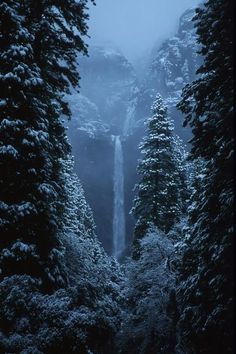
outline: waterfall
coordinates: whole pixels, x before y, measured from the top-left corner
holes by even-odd
[[[123,154],[122,147],[120,139],[120,136],[114,136],[113,139],[115,147],[114,148],[114,181],[113,188],[114,194],[113,217],[113,255],[118,259],[120,255],[121,255],[125,248],[125,225],[124,202],[124,185],[123,162]]]
[[[132,127],[134,122],[133,122],[134,120],[135,108],[135,101],[127,108],[126,117],[124,124],[123,131],[123,135],[126,136],[130,135],[132,131]]]

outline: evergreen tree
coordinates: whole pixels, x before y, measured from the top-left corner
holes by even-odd
[[[233,353],[233,324],[232,320],[233,306],[233,173],[233,72],[232,56],[233,34],[233,10],[231,1],[215,0],[208,0],[197,12],[194,19],[197,30],[198,40],[202,47],[201,52],[204,58],[203,64],[198,71],[199,76],[197,80],[185,87],[179,107],[185,115],[185,124],[191,125],[193,133],[191,156],[193,160],[203,159],[203,168],[200,174],[202,182],[197,184],[198,191],[192,197],[193,204],[190,211],[188,246],[183,258],[179,296],[181,307],[181,314],[180,326],[182,333],[182,342],[189,353]]]
[[[162,353],[164,354],[173,353],[176,343],[176,331],[177,310],[174,289],[175,285],[176,275],[171,265],[175,257],[174,242],[169,236],[152,226],[140,242],[142,252],[138,260],[130,260],[127,269],[127,278],[125,290],[126,308],[123,318],[121,329],[118,335],[119,353],[142,354],[151,354]]]
[[[151,224],[155,225],[162,231],[167,233],[179,219],[183,212],[184,208],[184,188],[183,184],[185,180],[183,168],[185,155],[180,152],[180,141],[173,133],[173,126],[167,114],[167,110],[159,94],[157,96],[152,108],[153,112],[153,116],[147,120],[147,135],[143,140],[140,147],[144,158],[139,162],[138,171],[141,176],[141,180],[138,186],[138,194],[134,201],[134,205],[132,211],[137,220],[134,236],[134,257],[137,257],[139,252],[139,240],[144,236]]]
[[[45,275],[45,270],[48,266],[48,254],[56,244],[55,240],[56,222],[51,205],[56,199],[57,195],[55,187],[51,182],[53,157],[46,153],[50,151],[51,145],[49,139],[49,125],[46,114],[46,106],[43,102],[42,94],[44,86],[40,75],[40,71],[35,63],[33,49],[31,43],[31,35],[24,25],[24,19],[19,2],[15,1],[2,2],[0,7],[1,47],[0,61],[1,71],[0,88],[1,96],[1,110],[0,114],[1,124],[1,182],[1,237],[2,241],[1,260],[1,275],[4,276],[16,273],[31,273],[43,279],[45,283],[49,281],[48,277],[53,278],[52,274]],[[41,253],[41,264],[37,259]]]
[[[86,1],[67,0],[67,1],[28,0],[21,2],[14,0],[6,0],[0,4],[0,106],[0,156],[1,171],[0,184],[1,191],[0,216],[1,247],[0,256],[1,277],[0,290],[0,353],[27,353],[102,353],[113,352],[114,344],[114,334],[117,332],[120,320],[120,310],[119,306],[121,274],[118,264],[107,256],[96,238],[91,210],[85,201],[83,189],[78,179],[72,171],[73,167],[70,155],[70,149],[61,119],[62,114],[69,114],[69,110],[63,100],[63,94],[68,92],[70,85],[76,86],[79,78],[76,68],[76,57],[78,51],[86,52],[86,47],[80,37],[87,32]]]
[[[63,166],[70,149],[60,117],[62,113],[69,114],[69,110],[63,100],[63,94],[69,90],[69,85],[77,85],[79,77],[76,71],[76,60],[78,51],[86,52],[86,48],[81,38],[87,31],[86,1],[48,1],[44,0],[19,2],[14,0],[6,0],[0,4],[0,65],[1,69],[0,84],[0,102],[1,106],[0,119],[0,163],[1,173],[0,184],[1,192],[0,217],[1,249],[0,264],[2,277],[13,274],[29,274],[42,280],[46,292],[67,282],[61,261],[62,253],[60,238],[64,231],[61,221],[65,212],[66,193]]]
[[[27,275],[15,275],[4,278],[0,284],[0,300],[1,304],[0,311],[0,353],[8,353],[61,353],[77,353],[86,354],[90,352],[103,354],[115,352],[114,338],[120,326],[121,318],[121,312],[120,303],[124,300],[120,290],[123,277],[121,270],[117,262],[106,255],[99,242],[94,232],[94,224],[91,211],[84,198],[84,193],[77,177],[73,175],[68,181],[71,193],[68,197],[66,208],[69,220],[66,226],[67,234],[63,235],[61,239],[64,249],[64,255],[63,259],[69,280],[67,288],[60,289],[50,294],[43,294],[39,289],[38,281],[34,278]],[[72,173],[71,169],[72,165],[71,161],[67,165],[67,174]],[[71,184],[73,180],[73,191]]]
[[[72,233],[80,235],[83,235],[84,238],[89,237],[93,238],[95,231],[95,225],[92,211],[87,202],[84,195],[84,191],[80,181],[78,177],[74,171],[73,172],[74,164],[73,159],[68,155],[68,159],[64,161],[63,177],[63,181],[65,184],[66,198],[66,202],[64,206],[65,211],[64,216],[61,220],[65,235]]]

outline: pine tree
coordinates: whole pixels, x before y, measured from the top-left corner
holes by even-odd
[[[121,309],[120,304],[123,297],[121,293],[121,284],[123,276],[119,264],[106,255],[99,242],[94,231],[94,224],[91,211],[85,200],[83,189],[77,177],[72,173],[73,161],[67,161],[64,165],[68,183],[66,188],[69,193],[66,205],[66,214],[68,218],[63,220],[66,232],[61,239],[64,250],[63,260],[68,276],[68,286],[46,295],[39,290],[39,285],[36,279],[25,274],[6,277],[0,282],[0,300],[1,304],[0,311],[0,353],[18,353],[22,352],[41,353],[86,353],[90,352],[103,353],[114,353],[114,339],[121,322]]]
[[[51,158],[44,152],[50,150],[51,145],[49,140],[48,123],[46,115],[46,108],[42,98],[43,83],[40,75],[40,71],[35,63],[30,33],[24,25],[24,18],[19,3],[15,1],[9,1],[0,4],[1,48],[0,62],[1,70],[1,110],[0,114],[1,122],[1,190],[2,194],[1,211],[1,235],[2,241],[1,264],[1,272],[2,276],[18,273],[28,273],[33,272],[35,276],[45,278],[44,270],[37,260],[40,252],[46,269],[46,254],[50,252],[53,243],[52,234],[55,234],[56,223],[50,209],[50,203],[56,199],[56,190],[50,182],[52,171]]]
[[[74,171],[74,162],[70,155],[69,155],[67,160],[64,161],[63,176],[63,182],[65,183],[66,199],[64,207],[65,211],[62,220],[61,218],[62,227],[65,231],[65,235],[72,233],[80,235],[85,238],[89,237],[93,238],[95,231],[95,225],[92,211],[87,202],[85,198],[84,191],[80,181],[78,177]]]
[[[66,190],[63,169],[63,165],[69,153],[70,149],[60,117],[63,113],[69,115],[69,110],[63,100],[63,94],[69,90],[69,86],[78,84],[79,75],[76,71],[77,51],[87,52],[81,37],[87,30],[86,1],[79,2],[75,1],[58,2],[48,1],[25,1],[24,3],[12,0],[6,0],[0,6],[0,65],[1,69],[0,84],[0,102],[1,106],[0,119],[0,162],[1,174],[0,183],[1,193],[0,216],[1,249],[0,264],[2,277],[14,274],[27,274],[40,278],[46,292],[67,282],[61,261],[62,253],[60,237],[64,231],[61,221],[65,212]]]
[[[174,352],[175,342],[175,317],[177,312],[174,291],[176,275],[171,266],[174,256],[174,243],[170,237],[153,226],[140,241],[142,252],[138,260],[130,260],[127,266],[127,281],[125,289],[126,309],[123,318],[123,322],[120,333],[118,335],[118,340],[120,349],[119,353],[142,354],[150,354],[161,353],[166,354]]]
[[[147,134],[140,146],[143,157],[138,166],[138,171],[141,176],[141,180],[138,186],[138,194],[134,201],[134,206],[132,211],[137,220],[134,236],[134,257],[138,256],[139,240],[144,236],[151,224],[155,225],[162,231],[168,233],[171,228],[179,219],[184,209],[183,183],[185,179],[182,172],[184,157],[180,150],[180,140],[173,136],[173,125],[167,115],[167,111],[159,94],[157,96],[152,108],[153,112],[153,116],[147,120]]]
[[[185,124],[191,125],[193,133],[191,156],[193,160],[202,159],[204,168],[201,172],[202,180],[197,186],[198,190],[192,198],[194,204],[190,210],[188,247],[184,254],[179,292],[179,297],[181,305],[181,318],[180,325],[182,332],[182,340],[189,353],[233,353],[233,324],[232,320],[233,306],[233,173],[233,72],[232,56],[233,34],[233,10],[231,1],[216,0],[208,0],[197,12],[194,20],[198,36],[198,40],[202,47],[201,52],[204,58],[203,65],[198,69],[199,78],[191,84],[185,87],[179,107],[185,115]]]
[[[0,300],[0,353],[31,353],[96,353],[113,352],[115,334],[120,321],[119,305],[121,273],[118,264],[109,259],[96,238],[91,210],[85,201],[84,193],[78,178],[74,175],[69,146],[61,119],[61,115],[70,113],[63,99],[63,94],[69,90],[70,85],[76,86],[79,78],[76,68],[77,51],[87,52],[81,37],[87,31],[86,1],[49,1],[45,0],[20,2],[15,0],[6,0],[0,4],[0,106],[0,166],[1,170],[0,185],[1,190],[0,215],[1,219],[0,228],[1,238],[0,265],[1,269]]]

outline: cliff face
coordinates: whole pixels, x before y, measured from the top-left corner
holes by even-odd
[[[175,124],[176,133],[186,142],[190,137],[190,132],[182,127],[182,116],[176,109],[176,103],[179,101],[182,89],[186,84],[193,81],[196,76],[196,71],[201,63],[201,58],[197,52],[199,48],[197,41],[195,30],[192,20],[195,13],[195,9],[191,9],[184,12],[179,21],[179,27],[176,35],[162,43],[162,45],[153,49],[146,77],[136,96],[133,100],[136,106],[135,113],[135,124],[138,128],[143,125],[142,122],[144,118],[150,115],[150,107],[157,92],[161,94],[168,108],[169,113]]]
[[[147,85],[152,88],[160,92],[165,98],[178,96],[184,86],[195,78],[195,73],[200,63],[200,58],[197,53],[198,47],[196,40],[195,28],[193,26],[192,19],[194,15],[194,10],[187,10],[180,18],[178,31],[175,36],[165,41],[158,50],[155,51],[152,61],[147,80]]]
[[[149,66],[145,68],[146,74],[142,83],[138,81],[134,68],[118,50],[104,48],[100,46],[94,46],[89,49],[89,58],[85,57],[80,58],[79,70],[81,77],[81,93],[73,95],[69,98],[73,114],[73,120],[70,126],[83,128],[92,135],[104,133],[127,136],[132,134],[136,128],[143,128],[143,122],[150,113],[150,108],[156,93],[160,93],[163,97],[176,124],[178,134],[185,140],[185,131],[181,129],[182,119],[174,108],[180,97],[182,89],[186,84],[193,81],[195,77],[195,73],[201,62],[201,57],[197,54],[198,48],[195,31],[191,20],[195,13],[194,9],[189,9],[180,17],[178,30],[175,36],[163,42],[161,46],[153,49]]]
[[[180,18],[178,30],[175,36],[167,40],[159,47],[153,50],[149,65],[146,69],[143,82],[138,81],[133,67],[119,51],[98,46],[90,47],[90,58],[80,58],[79,70],[81,77],[81,94],[75,93],[68,98],[72,111],[72,119],[69,125],[68,135],[72,144],[75,157],[75,168],[83,184],[88,201],[93,209],[98,235],[106,250],[110,253],[112,249],[113,184],[114,156],[114,145],[112,141],[112,135],[121,135],[124,155],[125,204],[127,245],[131,243],[134,221],[129,214],[134,196],[133,188],[138,179],[136,172],[137,161],[140,157],[138,147],[140,140],[145,133],[144,121],[151,113],[151,105],[156,94],[161,93],[168,107],[168,111],[174,122],[176,133],[186,142],[191,136],[190,131],[182,127],[183,118],[175,107],[180,98],[182,88],[194,79],[196,70],[200,66],[201,59],[197,53],[198,47],[195,31],[191,20],[194,15],[194,10],[187,10]]]
[[[108,124],[111,134],[122,134],[122,129],[126,113],[127,104],[128,104],[132,90],[132,88],[135,83],[136,79],[133,67],[123,55],[119,51],[112,49],[107,49],[95,46],[90,48],[90,57],[80,59],[80,73],[82,78],[81,83],[81,93],[96,105],[104,123]]]

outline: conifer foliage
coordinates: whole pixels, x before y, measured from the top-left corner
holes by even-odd
[[[60,2],[43,0],[21,2],[13,0],[7,0],[0,3],[0,65],[1,69],[0,82],[0,165],[1,173],[0,184],[1,192],[0,215],[1,250],[0,263],[2,277],[16,273],[33,275],[42,280],[46,291],[66,284],[66,277],[59,260],[62,256],[59,238],[63,231],[61,220],[65,212],[64,206],[66,197],[65,183],[63,181],[63,164],[70,150],[60,118],[62,113],[70,114],[63,100],[63,94],[68,91],[70,85],[77,85],[79,76],[76,70],[77,51],[86,52],[86,47],[81,38],[87,31],[86,1],[78,2],[73,0]]]
[[[152,226],[140,241],[142,252],[138,260],[130,260],[127,266],[127,278],[125,290],[125,295],[127,310],[123,317],[122,325],[118,337],[120,353],[124,354],[128,353],[133,354],[169,354],[173,353],[176,343],[176,324],[178,316],[174,289],[175,289],[176,274],[172,266],[175,256],[174,243],[173,239],[153,226]]]
[[[92,212],[85,199],[83,189],[78,178],[74,173],[70,149],[61,117],[70,113],[62,95],[69,92],[70,85],[77,86],[79,78],[76,66],[77,52],[87,53],[86,46],[81,38],[87,31],[86,1],[67,0],[59,1],[40,0],[30,1],[3,0],[0,5],[0,163],[1,174],[0,229],[1,239],[0,262],[1,273],[0,292],[0,353],[99,353],[114,352],[114,335],[120,322],[118,302],[121,276],[118,264],[106,255],[96,237]]]
[[[233,281],[233,171],[233,81],[232,49],[233,41],[233,10],[231,1],[216,0],[208,0],[197,12],[194,20],[197,30],[198,40],[202,47],[201,52],[204,58],[203,65],[198,69],[199,78],[191,84],[185,87],[179,107],[185,115],[185,124],[189,124],[192,128],[193,134],[191,155],[193,160],[203,159],[202,179],[198,191],[198,197],[195,193],[194,205],[191,209],[189,221],[190,233],[187,250],[184,255],[181,276],[182,283],[179,289],[179,295],[182,306],[180,324],[182,331],[182,340],[188,351],[192,353],[232,353],[232,334],[233,328],[232,317],[233,291],[232,287]]]
[[[141,177],[141,180],[137,187],[138,193],[132,211],[137,220],[135,228],[134,243],[134,257],[138,256],[139,241],[145,234],[150,226],[153,224],[158,227],[161,231],[168,233],[173,226],[180,218],[183,212],[185,203],[184,198],[186,178],[184,168],[185,154],[179,138],[174,136],[172,123],[168,117],[166,108],[163,103],[161,96],[157,95],[152,107],[153,112],[153,116],[147,120],[147,134],[140,146],[143,157],[138,166],[138,171]]]

